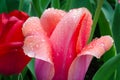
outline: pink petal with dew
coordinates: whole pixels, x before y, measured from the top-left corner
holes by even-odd
[[[95,39],[89,44],[83,48],[80,54],[78,54],[78,55],[72,63],[69,70],[68,80],[84,80],[85,75],[91,61],[93,56],[98,57],[96,58],[100,58],[105,52],[111,48],[113,43],[113,39],[109,36],[104,36],[98,39]]]
[[[54,72],[54,68],[51,55],[52,54],[51,45],[51,44],[47,36],[46,35],[46,34],[42,28],[42,26],[41,26],[39,18],[35,17],[30,17],[32,18],[28,18],[26,22],[24,24],[22,30],[25,37],[25,39],[23,49],[26,55],[30,56],[28,57],[32,57],[38,59],[39,59],[40,64],[39,65],[38,63],[39,67],[43,68],[40,70],[41,69],[36,68],[36,71],[40,72],[39,73],[40,76],[41,74],[40,79],[41,80],[45,79],[47,80],[51,79],[53,76]],[[48,74],[49,72],[50,70],[51,72],[50,74],[52,75],[45,75],[43,74]],[[46,70],[48,71],[43,71]],[[41,71],[39,71],[37,70],[39,70]]]
[[[64,11],[52,8],[48,8],[50,9],[46,9],[42,15],[40,19],[40,21],[45,31],[46,31],[48,35],[49,37],[52,33],[57,24],[66,13],[65,11],[64,13]]]
[[[23,25],[22,30],[23,34],[25,37],[33,35],[38,35],[43,34],[41,35],[46,35],[46,32],[44,31],[40,22],[40,19],[36,17],[30,17],[30,19],[29,17]]]
[[[92,21],[90,13],[84,8],[79,8],[81,9],[76,9],[72,10],[65,15],[58,24],[52,34],[50,38],[51,42],[52,42],[53,52],[53,60],[55,68],[55,74],[53,80],[57,80],[59,79],[63,80],[67,80],[68,76],[68,71],[71,64],[73,60],[76,56],[77,55],[76,52],[76,46],[78,39],[78,35],[81,36],[83,35],[86,36],[90,34],[83,34],[79,33],[82,32],[81,29],[82,26],[82,30],[83,30],[90,32],[90,28],[87,28],[85,27],[91,27]],[[90,21],[91,24],[87,24],[90,23],[86,21]],[[83,24],[85,24],[86,22],[87,26]],[[88,39],[86,38],[85,38],[84,39]],[[84,29],[86,28],[86,29],[86,30]],[[80,36],[79,38],[81,38]],[[84,40],[86,41],[88,40]]]
[[[42,27],[46,32],[49,37],[56,26],[57,24],[66,13],[65,11],[64,13],[64,11],[51,8],[50,8],[46,10],[45,11],[42,15],[40,19],[40,23],[42,24]],[[52,65],[49,65],[43,61],[42,61],[38,59],[36,59],[35,62],[35,70],[36,76],[38,80],[43,80],[41,79],[47,80],[51,79],[51,76],[54,72],[53,73],[54,70],[50,69],[52,68],[48,68]],[[45,69],[46,72],[44,72]],[[48,77],[49,75],[50,77]]]
[[[24,46],[23,47],[24,51],[26,54],[27,55],[30,57],[31,57],[44,60],[44,61],[48,61],[48,62],[52,63],[51,54],[52,53],[50,45],[49,39],[48,39],[43,35],[35,35],[33,36],[27,36],[24,42]]]
[[[85,9],[83,10],[86,12],[84,18],[84,19],[81,24],[78,25],[82,25],[81,26],[78,37],[76,48],[76,52],[79,54],[82,48],[86,45],[89,38],[91,32],[92,22],[92,17],[89,11]]]

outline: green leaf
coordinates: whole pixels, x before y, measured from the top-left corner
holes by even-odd
[[[24,2],[24,0],[20,0],[19,4],[19,8],[17,9],[22,10]]]
[[[6,0],[0,0],[0,13],[5,12],[7,12],[7,7]]]
[[[18,11],[19,3],[20,0],[6,0],[7,7],[6,5],[8,12],[9,12],[13,10],[16,10],[17,9]]]
[[[29,9],[30,11],[31,9],[32,0],[24,0],[22,7],[22,11],[27,12],[25,13],[29,13]]]
[[[64,8],[67,12],[68,11],[71,9],[72,1],[73,0],[66,0]]]
[[[66,8],[66,1],[69,1],[67,0],[60,0],[60,9],[65,10]],[[71,1],[72,0],[70,0],[70,1]]]
[[[33,5],[32,0],[11,0],[13,1],[9,0],[0,0],[0,5],[1,9],[0,7],[0,13],[5,12],[9,12],[16,9],[18,10],[19,7],[19,10],[23,11],[27,13],[31,16],[33,15],[36,16],[37,14],[34,8],[33,9]]]
[[[93,80],[102,80],[100,79],[105,80],[109,80],[111,76],[115,71],[118,67],[119,64],[120,66],[120,54],[116,56],[115,56],[107,61],[107,62],[103,64],[103,65],[96,73],[93,78]]]
[[[32,0],[34,7],[39,17],[40,15],[41,17],[42,12],[47,8],[50,2],[50,0]]]
[[[37,16],[37,11],[36,13],[34,6],[33,8],[33,4],[32,2],[30,6],[29,4],[29,8],[27,13],[31,16]]]
[[[108,22],[107,18],[103,12],[102,10],[98,20],[99,27],[101,35],[111,35],[112,37],[112,31],[110,27],[110,23]]]
[[[27,75],[28,67],[25,67],[21,73],[21,74],[23,78]]]
[[[23,77],[21,73],[18,75],[18,79],[16,80],[23,80]],[[15,79],[14,78],[14,80],[15,80]]]
[[[110,25],[111,27],[112,25],[112,23],[114,11],[111,5],[105,0],[102,8],[102,12],[103,12],[106,18]]]
[[[92,13],[92,6],[90,2],[90,0],[70,0],[72,1],[71,4],[70,8],[74,8],[85,7],[91,11]]]
[[[114,17],[113,22],[112,30],[113,32],[113,36],[116,48],[118,53],[120,52],[120,3],[117,3],[115,9]],[[120,69],[119,67],[117,70],[116,76],[116,80],[120,80]],[[118,66],[120,67],[120,65]]]
[[[113,8],[114,7],[115,7],[116,0],[107,0]]]
[[[50,2],[50,0],[40,0],[40,8],[42,12],[47,8]]]
[[[35,75],[34,64],[34,59],[32,59],[27,66],[28,68],[31,72],[35,79]]]
[[[32,0],[33,5],[36,11],[38,16],[40,16],[42,13],[40,7],[40,0]]]
[[[32,0],[24,0],[22,7],[22,9],[21,10],[25,12],[31,16],[37,16],[37,14],[34,8],[33,9],[33,5]]]
[[[90,37],[88,41],[89,43],[92,39],[96,28],[96,25],[98,21],[101,10],[104,0],[97,0],[97,6],[94,17],[93,22],[91,33]]]
[[[19,0],[0,0],[0,13],[5,12],[9,12],[13,10],[18,9],[19,4]]]
[[[114,41],[115,41],[115,45],[118,53],[120,52],[120,4],[117,4],[115,10],[113,22],[112,28]]]
[[[60,6],[60,0],[51,0],[51,7],[58,8],[59,10]]]
[[[106,15],[105,15],[103,10],[102,10],[100,15],[99,18],[98,22],[100,33],[102,36],[107,35],[108,35],[112,36],[112,30],[111,30],[109,21],[107,19]],[[105,62],[112,57],[116,55],[115,45],[113,45],[113,47],[107,52],[106,52],[102,58],[103,61]]]

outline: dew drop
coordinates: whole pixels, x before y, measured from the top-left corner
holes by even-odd
[[[27,55],[30,57],[35,57],[35,53],[33,51],[29,51]]]

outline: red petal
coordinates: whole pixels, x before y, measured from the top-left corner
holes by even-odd
[[[17,74],[21,72],[24,67],[25,67],[28,62],[29,62],[30,58],[23,53],[22,47],[23,43],[22,42],[24,37],[23,36],[21,30],[22,25],[24,20],[20,20],[15,16],[13,16],[18,14],[16,12],[16,14],[13,12],[9,13],[11,14],[4,14],[3,12],[2,17],[0,14],[1,19],[0,17],[0,52],[1,50],[0,55],[0,73],[3,74],[11,75],[12,74]],[[23,18],[27,17],[21,13],[23,12],[20,12],[19,17],[25,17]],[[11,13],[14,13],[12,16]]]
[[[50,38],[51,41],[53,45],[53,51],[54,49],[53,58],[55,66],[55,75],[53,79],[56,80],[60,79],[63,80],[67,80],[68,72],[70,66],[73,60],[76,56],[77,55],[76,52],[76,47],[77,41],[79,41],[79,38],[82,38],[84,36],[83,35],[87,35],[88,38],[88,35],[90,35],[85,33],[87,32],[85,31],[88,31],[88,34],[89,32],[90,28],[88,28],[89,27],[91,27],[91,25],[87,23],[90,23],[86,21],[88,21],[92,22],[91,16],[89,12],[84,8],[79,8],[81,9],[76,9],[72,10],[65,15],[58,24],[54,31],[53,32]],[[82,32],[83,29],[85,32],[84,32],[85,34],[84,34],[82,34],[83,30]],[[87,25],[87,29],[88,30],[85,30],[86,27],[86,25]],[[87,39],[86,36],[84,39]],[[79,37],[77,36],[82,36],[82,37]],[[86,41],[86,40],[84,41],[85,43]],[[82,43],[83,41],[81,41],[81,42]],[[83,27],[84,27],[85,27],[84,29]],[[83,39],[80,39],[81,40]]]
[[[31,57],[33,57],[39,60],[36,61],[35,67],[36,71],[35,69],[36,75],[40,75],[36,77],[40,80],[43,79],[48,80],[48,77],[50,80],[53,76],[54,72],[54,68],[51,57],[52,52],[51,47],[51,46],[50,42],[43,29],[42,30],[42,26],[40,24],[39,18],[33,17],[29,18],[24,24],[24,25],[22,29],[25,37],[24,45],[23,47],[24,51],[26,54],[27,55]],[[48,73],[52,74],[50,76],[49,74]],[[52,73],[48,72],[51,71]],[[46,75],[44,74],[48,74]]]
[[[12,36],[13,39],[13,37],[14,30],[16,30],[14,31],[18,33],[14,34],[14,38],[13,40],[12,38],[12,41],[19,40],[20,39],[21,41],[21,38],[23,42],[23,37],[22,34],[21,29],[20,29],[23,23],[28,17],[29,16],[25,13],[17,10],[16,10],[12,11],[12,12],[8,14],[2,13],[0,16],[0,37],[1,41],[0,42],[2,43],[7,39],[5,39],[8,34],[9,37],[9,34],[8,33],[12,34],[10,36]],[[15,39],[16,34],[20,37],[17,39],[16,37]],[[8,39],[7,41],[9,41]],[[22,35],[22,38],[21,37]]]
[[[7,14],[4,13],[0,14],[0,38],[3,32],[4,27],[8,21],[9,17]]]
[[[15,10],[11,12],[8,14],[12,17],[13,16],[19,19],[20,20],[24,21],[29,17],[27,13],[21,11]]]
[[[7,52],[16,48],[22,47],[23,43],[21,42],[12,42],[10,43],[4,43],[0,44],[0,49],[1,53],[0,51],[0,56],[2,56],[9,53],[7,53]]]
[[[85,46],[83,50],[81,52],[75,59],[72,63],[70,67],[69,72],[68,79],[71,80],[84,80],[84,77],[91,61],[92,60],[92,56],[94,56],[98,58],[100,58],[105,52],[111,48],[113,43],[113,39],[109,36],[104,36],[98,39],[93,40],[89,45]]]
[[[59,10],[52,8],[48,8],[50,9],[45,10],[40,19],[40,21],[44,29],[47,33],[47,34],[49,37],[52,33],[54,29],[63,16],[67,13],[61,10]]]
[[[11,28],[7,33],[5,40],[5,42],[13,42],[20,41],[20,42],[24,40],[24,39],[21,28],[22,28],[23,22],[24,21],[19,21],[21,20],[17,21],[14,25],[13,24]],[[19,37],[18,38],[18,36],[19,36]]]
[[[7,22],[4,26],[1,26],[2,30],[1,37],[0,35],[1,39],[0,37],[0,43],[6,42],[5,41],[5,39],[8,34],[8,33],[14,24],[16,24],[16,22],[20,21],[15,17],[10,17]]]
[[[0,74],[9,75],[17,74],[21,72],[26,65],[30,60],[30,58],[24,54],[22,49],[21,46],[22,48],[22,43],[20,42],[14,42],[16,43],[12,42],[14,43],[5,44],[1,44],[0,47],[0,52],[1,50],[0,55]]]

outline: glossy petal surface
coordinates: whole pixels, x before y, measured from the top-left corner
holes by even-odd
[[[23,45],[24,36],[23,36],[21,28],[22,28],[23,23],[28,17],[28,15],[26,13],[15,10],[16,11],[13,11],[7,14],[5,13],[0,14],[0,74],[9,75],[16,74],[20,73],[30,60],[30,58],[24,54],[22,47]]]
[[[70,68],[69,73],[68,79],[71,80],[84,80],[85,74],[88,68],[93,56],[97,57],[95,58],[100,58],[105,52],[111,48],[113,43],[113,39],[109,36],[104,36],[98,39],[93,40],[92,42],[83,48],[80,54],[78,54],[78,55],[73,62]]]
[[[25,37],[24,46],[23,48],[25,53],[29,56],[32,57],[36,58],[35,63],[35,71],[37,79],[38,80],[83,80],[86,72],[88,68],[93,56],[100,58],[105,52],[105,51],[109,50],[113,43],[113,41],[111,37],[109,36],[104,36],[98,39],[93,40],[90,44],[87,45],[87,41],[88,41],[90,35],[92,22],[92,18],[90,12],[85,8],[73,9],[71,10],[67,13],[63,11],[51,8],[44,12],[40,19],[35,17],[32,17],[27,20],[24,25],[22,30]]]
[[[25,53],[30,57],[32,57],[36,58],[35,67],[36,71],[36,75],[40,77],[36,79],[41,80],[45,80],[43,79],[49,80],[53,77],[54,69],[53,63],[51,58],[52,58],[51,56],[52,52],[51,48],[51,44],[42,27],[40,23],[39,18],[35,17],[32,17],[30,18],[25,22],[23,27],[22,29],[23,33],[26,38],[25,39],[23,48]]]
[[[58,23],[61,19],[66,13],[65,11],[64,13],[64,11],[52,8],[48,8],[50,9],[45,10],[40,19],[41,25],[42,23],[43,28],[47,33],[48,36],[50,36]]]
[[[90,13],[85,8],[81,8],[79,9],[74,9],[68,12],[61,20],[56,27],[51,36],[50,39],[52,43],[53,47],[53,60],[55,67],[55,74],[53,80],[61,79],[62,80],[67,80],[68,72],[70,66],[72,62],[76,56],[77,55],[76,50],[76,44],[78,44],[77,41],[83,37],[79,37],[79,36],[83,36],[84,35],[86,38],[86,36],[88,37],[89,34],[86,34],[86,35],[82,34],[83,31],[82,30],[86,31],[90,32],[92,21]],[[85,45],[88,38],[87,38],[80,40],[83,42],[84,39],[83,47]],[[88,24],[89,22],[90,20],[90,24]],[[90,27],[88,28],[85,27]],[[84,29],[85,28],[86,28],[86,30]]]

